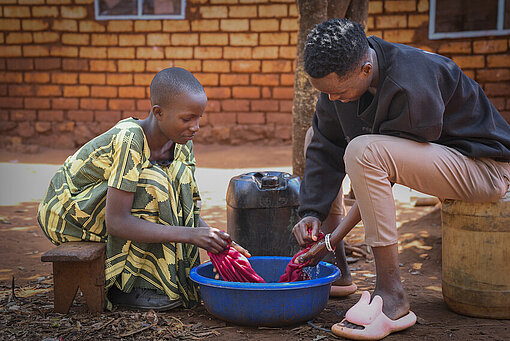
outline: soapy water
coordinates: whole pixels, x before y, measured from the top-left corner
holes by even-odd
[[[320,268],[318,263],[316,266],[312,266],[306,267],[303,268],[303,272],[304,272],[308,275],[310,279],[317,279],[320,272]]]

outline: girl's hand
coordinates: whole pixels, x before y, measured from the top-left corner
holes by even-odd
[[[216,228],[208,227],[198,227],[193,229],[189,230],[194,232],[189,243],[191,243],[210,252],[214,253],[218,253],[224,250],[228,245],[231,241],[229,234],[220,230]]]
[[[231,246],[235,248],[239,253],[247,258],[250,258],[251,256],[250,252],[234,241],[232,241]]]

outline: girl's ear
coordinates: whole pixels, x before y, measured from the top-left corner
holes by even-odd
[[[160,106],[158,105],[153,105],[151,108],[151,112],[155,117],[156,119],[160,119],[162,114],[162,111]]]

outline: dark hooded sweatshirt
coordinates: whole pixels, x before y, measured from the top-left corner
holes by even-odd
[[[421,142],[432,142],[448,146],[457,150],[468,157],[477,158],[487,157],[499,161],[510,162],[510,126],[488,99],[478,83],[466,76],[453,61],[445,57],[401,44],[390,43],[375,37],[369,37],[368,42],[377,54],[379,69],[379,82],[375,96],[367,92],[356,102],[343,103],[339,101],[330,101],[327,94],[321,93],[316,105],[316,109],[313,119],[313,138],[307,150],[305,171],[300,190],[300,202],[299,215],[304,216],[310,215],[318,217],[322,221],[327,217],[331,204],[337,195],[342,181],[345,176],[345,167],[343,159],[345,149],[350,140],[362,134],[381,134],[405,138]]]

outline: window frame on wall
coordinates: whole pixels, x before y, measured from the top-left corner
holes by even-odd
[[[98,20],[156,20],[169,19],[174,20],[185,19],[186,5],[186,0],[179,0],[181,5],[181,10],[179,14],[143,14],[143,2],[146,0],[136,0],[137,8],[137,14],[126,14],[104,15],[100,14],[100,6],[99,2],[102,0],[94,0],[94,5],[95,19]]]
[[[429,39],[432,40],[436,39],[455,38],[465,38],[476,37],[502,35],[506,35],[510,34],[510,28],[505,29],[504,26],[505,4],[505,0],[498,0],[497,19],[496,29],[482,30],[461,31],[449,32],[435,32],[436,26],[436,5],[437,1],[449,1],[447,0],[430,0],[429,15]]]

